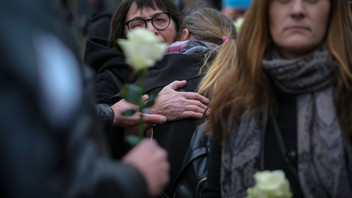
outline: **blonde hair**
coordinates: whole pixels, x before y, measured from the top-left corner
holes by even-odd
[[[185,17],[183,21],[183,25],[181,25],[181,29],[187,28],[192,37],[198,40],[214,43],[220,46],[220,47],[208,53],[207,52],[202,70],[207,70],[206,74],[202,79],[199,85],[198,92],[203,95],[211,96],[212,90],[218,80],[221,76],[232,64],[234,60],[233,54],[236,50],[236,44],[237,34],[236,29],[231,19],[227,17],[220,12],[212,8],[202,8],[197,10],[193,10],[187,15]],[[224,47],[228,49],[231,48],[231,52],[223,50]]]
[[[207,132],[212,134],[217,142],[224,143],[227,139],[230,133],[230,129],[241,117],[246,110],[250,110],[251,115],[268,110],[273,106],[275,101],[273,97],[271,85],[267,77],[262,70],[261,62],[268,47],[272,42],[269,34],[268,7],[270,0],[254,0],[246,14],[246,19],[242,25],[238,40],[237,59],[234,66],[224,75],[219,83],[218,88],[210,105],[211,111],[208,124],[206,128]],[[329,22],[329,27],[327,31],[326,40],[330,54],[331,63],[336,62],[338,66],[334,68],[337,81],[334,98],[338,116],[344,130],[350,135],[352,134],[352,127],[349,123],[352,119],[352,92],[351,88],[352,82],[352,59],[349,51],[352,49],[352,20],[350,8],[346,0],[331,0],[331,10]],[[228,118],[232,119],[232,125],[228,126]]]

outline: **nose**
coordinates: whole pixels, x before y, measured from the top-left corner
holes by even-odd
[[[146,24],[147,22],[147,27],[145,27],[149,30],[154,32],[156,36],[157,34],[158,36],[158,30],[153,26],[151,21],[147,21]]]
[[[294,0],[292,1],[291,10],[291,16],[296,19],[300,19],[305,17],[305,6],[303,0]]]

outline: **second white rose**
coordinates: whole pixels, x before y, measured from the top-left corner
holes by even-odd
[[[277,170],[273,171],[267,171],[259,172],[255,173],[254,177],[256,182],[255,186],[252,187],[247,190],[247,197],[250,198],[290,198],[292,197],[292,193],[290,191],[290,186],[288,181],[285,176],[284,172],[280,170]]]

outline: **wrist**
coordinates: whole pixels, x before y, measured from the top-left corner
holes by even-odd
[[[114,124],[115,120],[114,112],[112,108],[109,105],[105,104],[97,104],[96,107],[98,114],[98,115],[100,119],[103,123],[104,124],[104,128],[108,129],[109,128]]]

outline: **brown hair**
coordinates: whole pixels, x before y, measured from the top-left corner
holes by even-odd
[[[207,132],[212,134],[217,142],[224,143],[228,138],[230,129],[241,117],[245,111],[250,110],[251,115],[271,109],[274,105],[275,101],[269,80],[262,70],[261,63],[267,48],[272,41],[269,34],[268,7],[270,0],[254,0],[246,14],[246,18],[241,28],[238,40],[237,60],[234,67],[232,67],[228,73],[224,75],[217,89],[212,102],[210,105],[211,111],[209,118],[209,122],[206,128]],[[352,57],[350,51],[352,48],[352,21],[351,12],[347,0],[331,0],[331,8],[328,31],[327,29],[326,41],[330,55],[331,67],[335,61],[338,66],[333,68],[335,72],[337,83],[334,95],[334,101],[338,116],[342,127],[345,132],[350,135],[352,134],[352,125],[349,123],[352,119]],[[232,121],[232,126],[227,125],[230,117]]]
[[[179,32],[182,21],[182,13],[177,7],[172,0],[124,0],[119,6],[113,14],[112,19],[110,26],[110,34],[109,38],[108,47],[118,49],[120,49],[116,41],[120,38],[126,38],[125,31],[125,27],[126,17],[129,10],[131,6],[134,1],[137,5],[138,9],[143,9],[141,8],[148,7],[154,9],[156,7],[166,12],[170,13],[171,18],[175,23],[177,33]],[[176,38],[178,35],[176,33]]]

